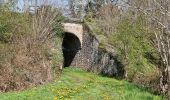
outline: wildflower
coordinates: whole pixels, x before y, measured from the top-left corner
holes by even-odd
[[[58,100],[57,97],[54,97],[54,100]]]

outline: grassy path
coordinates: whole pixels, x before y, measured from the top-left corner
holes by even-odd
[[[161,96],[156,96],[146,91],[145,89],[139,88],[125,81],[120,81],[110,78],[103,77],[96,75],[92,73],[88,73],[77,69],[73,69],[67,68],[69,69],[65,69],[60,79],[60,80],[57,81],[47,85],[37,87],[20,92],[6,93],[1,93],[0,96],[0,100],[163,100]]]

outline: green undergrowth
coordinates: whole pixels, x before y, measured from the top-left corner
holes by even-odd
[[[154,95],[148,92],[147,91],[146,89],[138,87],[129,83],[125,81],[116,80],[112,78],[110,78],[99,76],[95,74],[82,71],[79,69],[65,68],[59,80],[57,80],[51,84],[35,87],[34,88],[19,92],[3,93],[0,94],[0,100],[162,100],[164,99],[160,96]]]

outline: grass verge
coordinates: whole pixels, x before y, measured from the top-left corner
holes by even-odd
[[[53,83],[46,85],[44,85],[33,88],[23,91],[19,92],[3,93],[0,94],[0,100],[163,100],[163,97],[155,95],[152,94],[146,91],[146,89],[140,88],[133,85],[125,81],[121,81],[110,78],[99,76],[95,74],[82,71],[79,69],[66,68],[63,72],[60,79],[53,82]]]

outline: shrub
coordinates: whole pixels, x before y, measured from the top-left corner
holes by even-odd
[[[60,51],[61,47],[60,48],[61,42],[60,38],[62,31],[62,27],[61,22],[63,18],[59,10],[53,7],[44,5],[46,6],[41,6],[37,11],[36,9],[34,13],[21,13],[13,12],[9,10],[2,10],[0,14],[0,70],[1,68],[0,75],[0,91],[2,92],[6,92],[16,90],[22,90],[22,89],[34,86],[41,84],[44,84],[51,81],[57,77],[59,76],[60,71],[60,67],[62,64],[62,55]]]
[[[158,65],[159,57],[152,42],[153,34],[152,35],[152,30],[148,30],[148,27],[145,16],[141,14],[137,14],[135,15],[130,11],[125,12],[121,13],[120,9],[117,8],[112,5],[113,6],[110,6],[106,5],[106,9],[104,5],[104,7],[100,9],[99,14],[102,14],[97,18],[92,18],[93,21],[85,20],[86,22],[91,28],[102,45],[102,47],[106,48],[109,45],[113,46],[118,56],[119,61],[125,66],[125,77],[128,81],[133,82],[139,85],[139,84],[151,88],[155,91],[159,90],[159,71],[156,65]],[[99,38],[101,37],[106,41],[101,41],[103,40]],[[111,12],[112,10],[112,13],[108,13]]]

